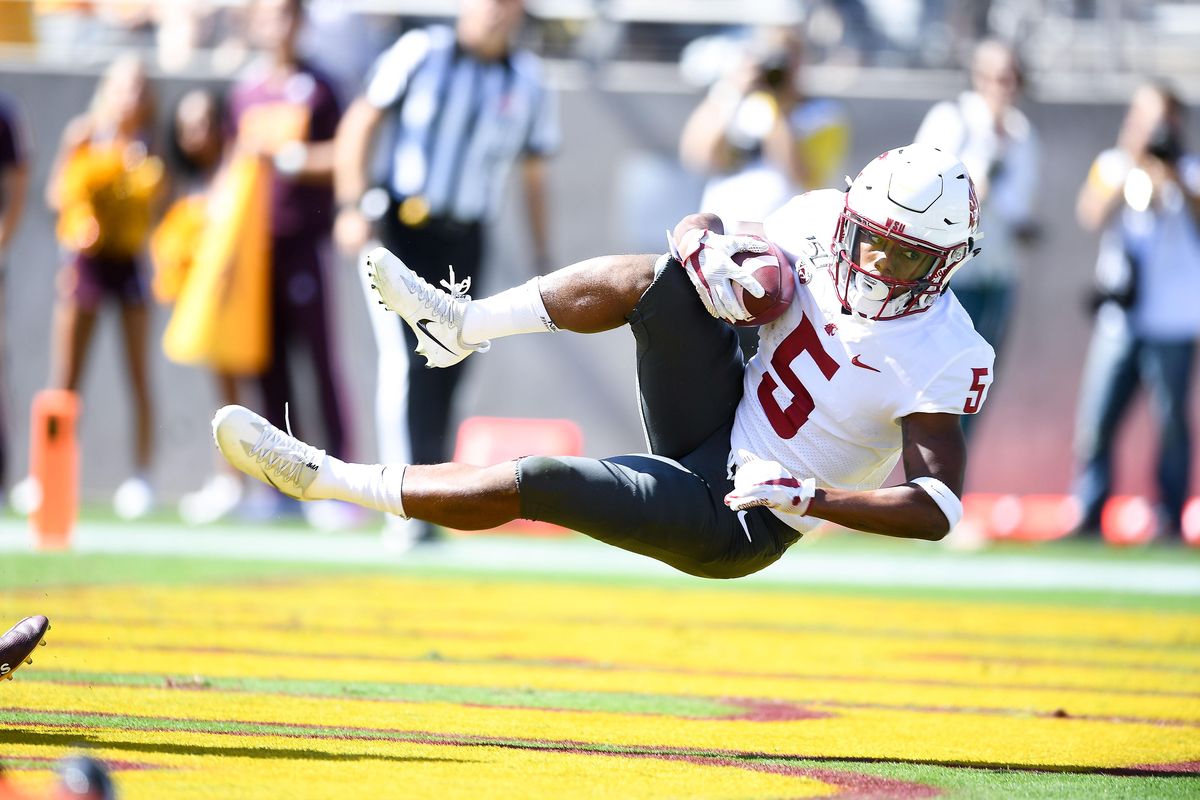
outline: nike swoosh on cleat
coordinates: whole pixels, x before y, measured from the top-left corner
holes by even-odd
[[[866,364],[861,361],[859,355],[854,355],[851,360],[851,363],[855,366],[879,373],[881,373],[881,370]]]
[[[432,341],[448,353],[455,354],[455,351],[445,345],[429,331],[428,326],[433,320],[429,319],[421,319],[416,322],[416,327]]]

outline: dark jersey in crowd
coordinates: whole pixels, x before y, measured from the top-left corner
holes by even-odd
[[[297,133],[300,141],[319,142],[331,140],[335,135],[341,111],[332,83],[309,64],[301,62],[296,73],[282,81],[277,80],[266,66],[251,66],[233,88],[230,97],[230,116],[235,134],[245,134],[248,127],[253,129],[252,135],[268,138],[279,137],[284,141],[293,138],[291,132]],[[271,214],[272,234],[278,238],[327,236],[332,231],[334,202],[332,185],[308,183],[277,174],[273,179]]]

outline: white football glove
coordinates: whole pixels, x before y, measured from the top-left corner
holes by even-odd
[[[760,238],[746,235],[738,236],[719,234],[706,229],[694,228],[684,233],[677,249],[668,231],[668,239],[672,247],[672,253],[680,261],[706,309],[710,315],[728,322],[747,320],[750,316],[733,289],[732,283],[736,282],[757,299],[765,294],[764,288],[753,276],[753,265],[737,265],[732,258],[738,252],[765,253],[768,249],[767,243]]]
[[[766,460],[751,460],[738,467],[734,477],[734,489],[725,496],[725,503],[732,509],[738,511],[760,506],[765,506],[787,514],[805,515],[815,494],[815,479],[809,478],[798,480],[777,462]]]

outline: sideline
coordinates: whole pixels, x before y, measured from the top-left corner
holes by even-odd
[[[75,530],[73,551],[89,553],[223,557],[241,559],[376,565],[393,564],[406,570],[435,569],[480,572],[519,572],[565,576],[679,577],[679,573],[661,563],[582,538],[560,539],[522,538],[486,535],[451,540],[401,553],[386,548],[377,532],[325,533],[224,525],[201,528],[165,523],[136,524],[85,522]],[[784,558],[761,573],[742,579],[738,583],[765,585],[877,586],[953,589],[1090,591],[1200,597],[1200,563],[1190,558],[1179,563],[1106,560],[1036,555],[955,552],[931,547],[917,547],[911,553],[826,549],[817,545],[793,548]],[[33,544],[25,520],[0,519],[0,552],[29,552]]]

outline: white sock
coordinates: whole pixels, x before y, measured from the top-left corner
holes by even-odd
[[[357,505],[406,518],[401,493],[403,477],[406,465],[357,464],[344,462],[327,454],[324,462],[306,493],[310,499],[333,499],[347,501]]]
[[[480,343],[491,339],[525,333],[550,332],[558,330],[545,308],[536,277],[521,285],[484,299],[469,302],[464,314],[462,336],[463,342]]]

